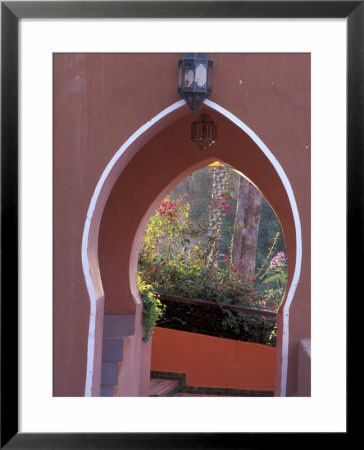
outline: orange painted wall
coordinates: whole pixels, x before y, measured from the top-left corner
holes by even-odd
[[[274,390],[276,348],[233,340],[218,338],[200,334],[184,332],[156,327],[153,334],[151,370],[156,371],[182,373],[186,373],[186,385],[191,386],[229,388],[245,390]]]

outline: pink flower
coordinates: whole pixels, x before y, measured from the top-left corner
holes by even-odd
[[[224,253],[223,258],[226,262],[228,259],[228,258],[226,254],[225,255]]]
[[[283,251],[277,253],[277,255],[272,258],[270,262],[270,268],[275,269],[286,263],[286,259],[285,255]]]

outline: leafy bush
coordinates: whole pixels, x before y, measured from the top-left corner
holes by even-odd
[[[280,253],[271,259],[275,242],[257,275],[250,280],[242,282],[239,276],[238,267],[230,261],[230,257],[225,254],[220,257],[210,251],[216,238],[207,234],[206,222],[192,223],[189,217],[190,204],[182,202],[182,198],[172,201],[166,198],[151,218],[143,239],[138,259],[138,285],[144,305],[143,322],[146,329],[145,340],[149,340],[153,328],[162,316],[164,309],[160,301],[152,292],[157,292],[189,298],[205,299],[215,302],[221,306],[228,305],[238,305],[262,309],[276,310],[284,294],[286,279],[286,263],[284,255]],[[222,326],[239,334],[241,327],[248,333],[254,335],[268,324],[268,328],[272,329],[272,320],[266,319],[262,316],[232,313],[223,308],[224,316]],[[210,208],[215,207],[224,218],[231,212],[230,197],[222,193],[222,198],[211,203]],[[274,342],[274,331],[267,337],[266,342]]]
[[[152,286],[148,285],[143,281],[138,274],[138,287],[140,296],[143,302],[143,306],[142,323],[144,327],[145,331],[143,338],[143,342],[148,342],[152,336],[153,330],[156,325],[158,321],[162,316],[166,306],[161,303],[157,295],[153,294],[152,290]]]

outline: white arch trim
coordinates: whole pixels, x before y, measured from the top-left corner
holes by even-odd
[[[110,161],[101,175],[91,199],[85,222],[82,241],[82,262],[85,279],[90,299],[90,312],[88,342],[86,379],[85,388],[85,396],[92,396],[92,384],[94,360],[96,320],[96,310],[97,296],[90,270],[88,254],[88,248],[90,228],[96,206],[99,200],[101,191],[107,178],[110,174],[116,163],[130,145],[151,127],[164,117],[179,108],[185,105],[185,101],[181,100],[168,107],[142,126],[123,144]],[[302,256],[302,241],[301,226],[298,209],[291,185],[281,165],[272,153],[259,137],[243,122],[233,114],[219,105],[209,100],[205,100],[204,103],[227,118],[245,132],[255,142],[272,164],[281,180],[286,190],[292,211],[296,230],[296,261],[294,274],[287,297],[283,312],[282,360],[280,396],[286,396],[286,390],[288,363],[289,331],[289,310],[300,277]]]

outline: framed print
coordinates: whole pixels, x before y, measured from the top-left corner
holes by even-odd
[[[2,169],[1,445],[7,448],[126,448],[169,447],[234,448],[276,439],[283,433],[337,433],[346,437],[346,301],[361,267],[351,262],[352,247],[360,248],[362,232],[363,44],[364,7],[362,2],[187,1],[27,2],[2,2]],[[277,346],[270,357],[273,364],[264,363],[264,377],[253,375],[249,346],[235,344],[222,352],[219,365],[204,356],[217,351],[218,341],[192,340],[187,352],[200,370],[180,369],[184,346],[169,329],[156,328],[153,344],[142,333],[148,329],[136,275],[140,245],[143,230],[160,199],[195,169],[231,166],[260,189],[275,211],[284,234],[285,247],[269,264],[272,271],[288,261],[287,289],[277,313]],[[187,383],[178,379],[180,391],[196,399],[152,398],[149,389],[150,363],[154,374],[187,373]],[[196,138],[198,120],[209,120],[210,137]],[[253,306],[255,276],[249,275],[248,307]],[[149,282],[156,283],[156,269],[148,259]],[[232,206],[219,197],[215,202],[228,214]],[[119,340],[122,359],[110,360]],[[221,265],[233,251],[220,247]],[[198,87],[193,100],[188,89],[193,79]],[[156,345],[173,352],[160,358]],[[167,203],[169,218],[178,203]],[[201,118],[194,101],[204,102]],[[197,377],[210,372],[205,386]],[[254,342],[254,351],[269,353]],[[113,334],[117,321],[124,331]],[[186,128],[192,137],[184,142]],[[268,298],[259,298],[264,308]]]

